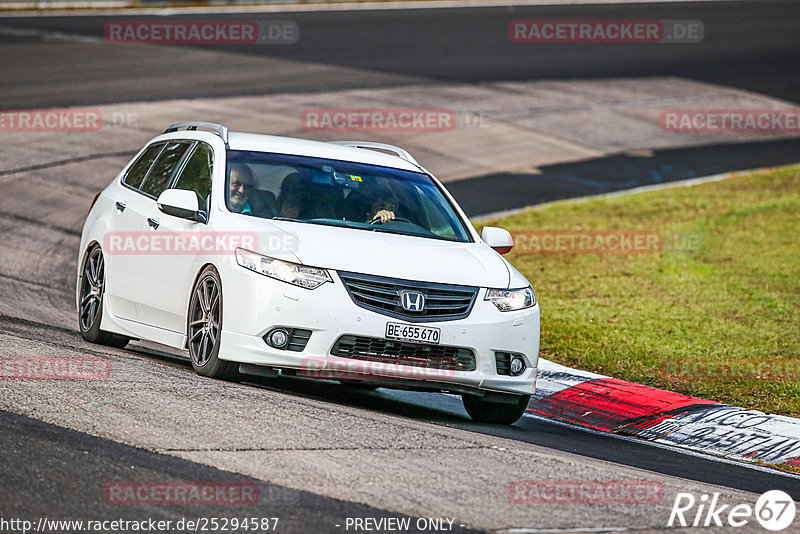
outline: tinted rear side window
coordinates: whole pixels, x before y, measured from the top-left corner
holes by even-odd
[[[191,142],[172,142],[163,150],[145,179],[144,184],[140,187],[141,191],[156,198],[157,196],[166,189],[177,167],[181,161],[188,148],[191,146]]]
[[[210,146],[204,143],[199,143],[189,158],[180,175],[175,186],[176,189],[189,190],[194,191],[198,197],[198,204],[202,210],[206,204],[206,200],[211,190],[212,156],[212,150]]]
[[[125,176],[123,182],[133,188],[139,188],[147,173],[158,155],[166,144],[164,143],[159,143],[149,146],[131,167]]]

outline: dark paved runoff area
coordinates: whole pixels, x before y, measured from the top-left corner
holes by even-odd
[[[656,150],[649,154],[620,154],[602,158],[544,166],[536,173],[517,174],[499,173],[450,182],[447,187],[468,215],[472,217],[525,207],[552,201],[613,192],[736,171],[791,164],[800,161],[800,138],[786,140],[714,145],[674,149]]]

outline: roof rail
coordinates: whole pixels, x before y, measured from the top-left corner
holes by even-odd
[[[164,134],[178,131],[183,128],[189,131],[197,130],[197,128],[203,128],[208,129],[215,133],[223,140],[226,145],[228,144],[228,128],[225,126],[217,123],[197,121],[191,121],[187,122],[175,123],[168,127],[164,132]]]
[[[330,143],[342,145],[351,147],[382,151],[390,152],[416,166],[420,166],[418,162],[413,157],[409,152],[396,146],[382,143],[363,141],[331,141]]]

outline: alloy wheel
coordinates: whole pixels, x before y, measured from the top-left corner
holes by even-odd
[[[93,326],[99,315],[102,299],[104,284],[104,261],[101,249],[99,247],[93,249],[90,254],[85,263],[82,278],[79,312],[79,319],[81,330],[85,332],[89,331]]]
[[[193,363],[198,367],[204,367],[209,360],[219,337],[220,319],[220,292],[217,282],[213,276],[205,276],[197,285],[193,295],[188,332],[189,336],[188,346]]]

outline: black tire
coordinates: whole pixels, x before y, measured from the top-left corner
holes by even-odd
[[[100,326],[102,318],[102,307],[104,296],[104,286],[105,278],[103,253],[99,245],[94,245],[87,252],[82,268],[78,308],[78,319],[81,336],[88,342],[122,349],[130,341],[129,337],[101,330]]]
[[[218,358],[223,315],[223,302],[220,277],[216,270],[211,265],[202,271],[191,293],[187,323],[187,344],[193,369],[200,375],[217,379],[230,380],[239,379],[238,368],[239,364],[235,362],[225,361]]]
[[[515,395],[509,394],[508,397],[511,402],[498,402],[474,395],[466,394],[462,394],[462,401],[464,406],[470,417],[476,421],[483,423],[504,424],[512,424],[519,420],[524,413],[530,399],[530,395]]]

